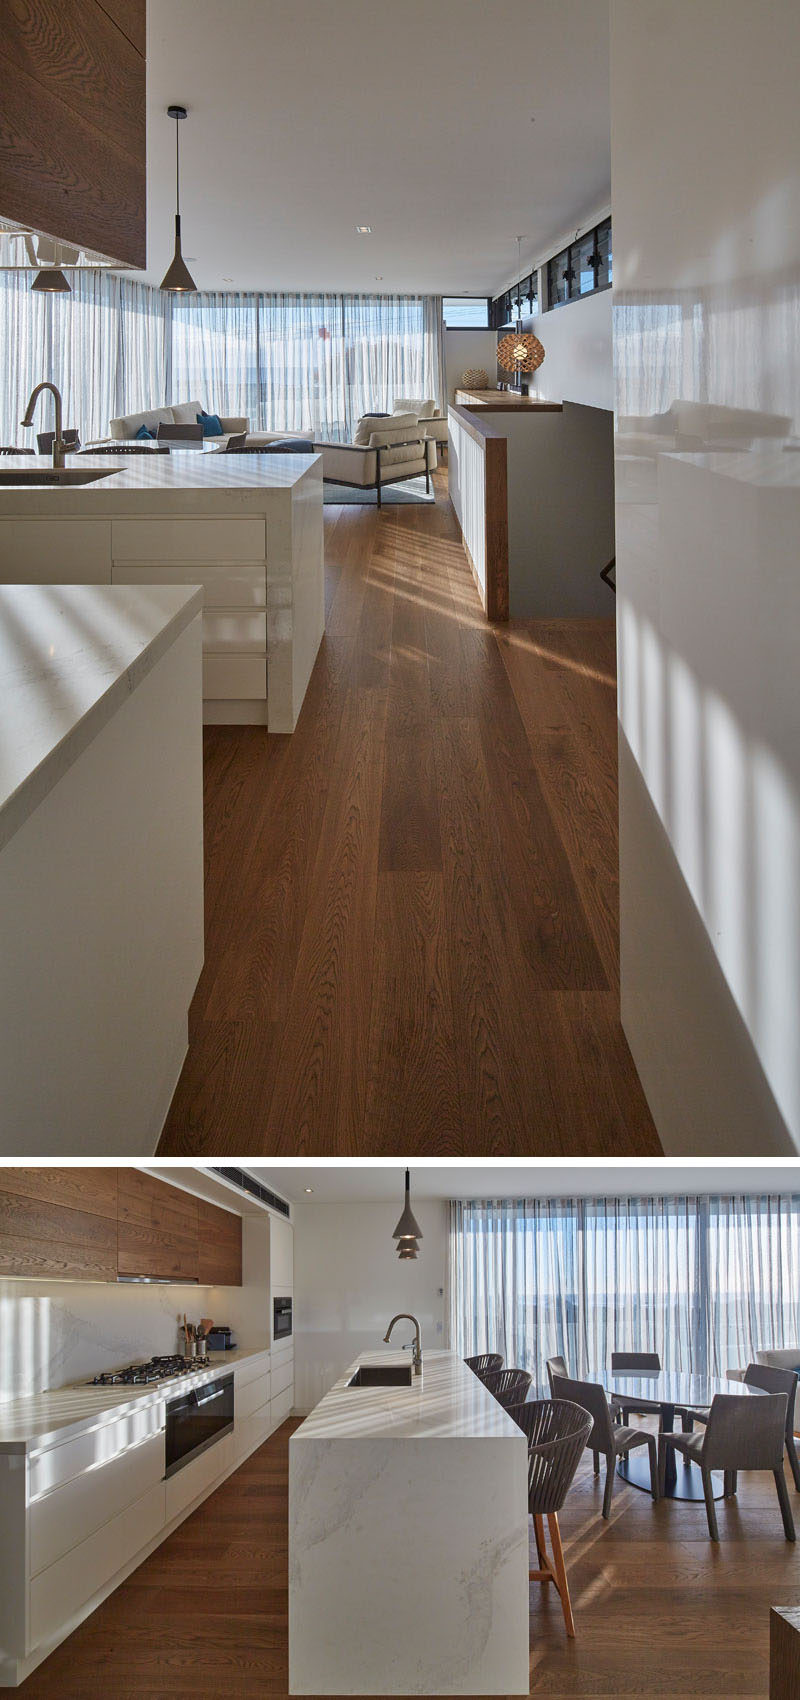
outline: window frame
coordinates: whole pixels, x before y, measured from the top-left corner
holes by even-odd
[[[544,312],[549,312],[602,292],[613,287],[613,249],[611,245],[611,214],[586,230],[572,242],[549,258],[542,268],[546,281]],[[594,271],[594,286],[587,290],[574,289],[580,278],[580,270],[577,260],[579,250],[585,247],[587,238],[591,238],[592,248],[590,264]],[[607,231],[609,236],[609,252],[612,258],[612,276],[602,283],[597,281],[600,268],[604,262],[600,252],[600,239]],[[563,299],[557,296],[553,299],[553,268],[559,268],[563,266],[560,276],[568,279],[569,292]]]

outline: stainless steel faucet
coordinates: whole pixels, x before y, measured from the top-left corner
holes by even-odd
[[[408,1320],[413,1323],[415,1330],[415,1338],[412,1349],[414,1373],[419,1376],[422,1372],[422,1366],[423,1362],[420,1327],[418,1320],[409,1313],[399,1313],[391,1320],[384,1338],[385,1343],[389,1342],[393,1328],[399,1320]]]
[[[66,447],[63,438],[62,426],[63,422],[62,397],[59,390],[52,382],[43,381],[34,388],[29,399],[25,415],[21,423],[23,427],[30,428],[33,423],[33,416],[37,399],[43,391],[48,390],[53,394],[55,409],[55,431],[52,449],[52,464],[54,468],[64,468]]]

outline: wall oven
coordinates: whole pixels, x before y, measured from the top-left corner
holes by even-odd
[[[292,1297],[276,1297],[273,1302],[273,1341],[283,1340],[292,1336]]]
[[[165,1475],[167,1479],[234,1428],[234,1376],[230,1374],[206,1383],[166,1402],[166,1461]]]

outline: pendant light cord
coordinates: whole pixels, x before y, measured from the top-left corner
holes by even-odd
[[[177,117],[175,120],[176,126],[176,215],[180,217],[179,188],[179,145],[180,121]]]

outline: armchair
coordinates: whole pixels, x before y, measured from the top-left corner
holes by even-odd
[[[382,490],[384,486],[425,475],[426,492],[430,493],[430,474],[436,465],[436,444],[425,433],[412,413],[388,417],[369,415],[360,421],[353,444],[314,442],[314,450],[322,455],[323,481],[376,492],[378,509],[382,507]]]

